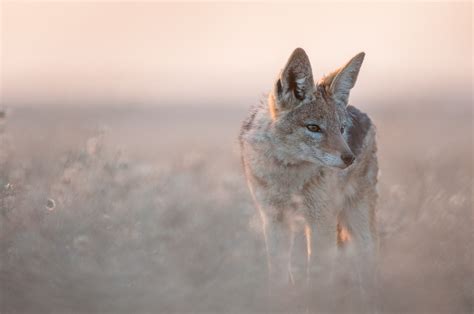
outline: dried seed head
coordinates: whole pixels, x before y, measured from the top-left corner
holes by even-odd
[[[56,206],[55,202],[54,200],[50,198],[50,199],[47,200],[46,205],[46,209],[50,211],[54,210]]]

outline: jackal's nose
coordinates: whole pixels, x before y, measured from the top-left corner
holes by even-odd
[[[355,158],[355,156],[351,153],[347,153],[349,154],[343,154],[342,153],[341,158],[346,165],[349,166],[354,162]]]

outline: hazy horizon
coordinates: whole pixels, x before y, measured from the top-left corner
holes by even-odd
[[[377,3],[259,4],[205,3],[181,4],[141,2],[136,3],[86,2],[20,2],[2,1],[1,97],[3,105],[12,106],[95,106],[99,105],[188,106],[232,106],[247,107],[269,91],[274,79],[294,48],[303,47],[311,58],[315,78],[334,70],[360,51],[365,51],[367,55],[356,87],[351,94],[351,102],[363,106],[376,106],[378,101],[394,98],[402,104],[407,101],[428,103],[433,100],[467,104],[471,103],[472,73],[472,3]]]

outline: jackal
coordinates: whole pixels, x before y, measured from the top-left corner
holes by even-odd
[[[375,127],[367,115],[348,103],[350,90],[354,87],[365,53],[359,53],[343,66],[315,83],[309,58],[303,49],[297,48],[292,54],[277,78],[267,100],[253,107],[241,127],[240,140],[243,164],[249,188],[261,218],[267,254],[268,267],[271,276],[288,275],[292,282],[291,259],[295,235],[304,234],[306,241],[307,272],[311,271],[311,264],[321,261],[323,256],[335,256],[340,249],[363,252],[370,256],[376,247],[375,208],[377,195],[376,190],[378,167],[376,154]]]

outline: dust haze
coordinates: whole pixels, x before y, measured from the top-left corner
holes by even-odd
[[[178,313],[347,312],[367,312],[366,304],[358,303],[358,288],[344,281],[329,287],[314,277],[311,290],[300,295],[298,288],[290,286],[277,297],[267,296],[264,246],[260,232],[259,221],[249,195],[241,167],[237,137],[246,108],[208,108],[77,109],[45,108],[13,108],[1,119],[0,230],[0,289],[2,313],[145,313]],[[378,297],[370,301],[383,313],[471,313],[473,305],[472,217],[472,109],[469,104],[457,104],[459,110],[446,112],[433,104],[432,110],[419,114],[408,114],[390,103],[368,111],[377,126],[380,170],[378,213],[378,231],[380,239]]]
[[[238,3],[165,3],[153,1],[0,1],[0,313],[368,313],[376,308],[379,313],[474,313],[473,204],[472,2],[398,2]],[[367,55],[349,102],[371,116],[376,126],[380,172],[377,212],[380,248],[377,260],[377,293],[368,299],[354,278],[354,267],[337,259],[334,280],[328,282],[325,270],[311,275],[309,288],[300,282],[268,294],[265,253],[260,223],[244,178],[237,137],[248,109],[268,90],[293,49],[303,47],[310,57],[315,79],[335,70],[361,50]]]

